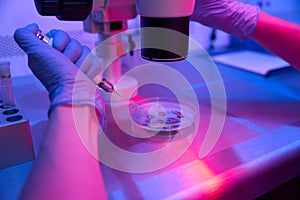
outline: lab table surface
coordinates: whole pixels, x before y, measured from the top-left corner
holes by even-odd
[[[265,193],[291,179],[300,175],[300,72],[292,68],[287,68],[275,71],[266,76],[259,75],[220,64],[217,64],[226,91],[227,107],[224,127],[216,144],[206,156],[199,158],[198,154],[211,116],[211,108],[210,95],[204,82],[195,80],[191,81],[199,102],[200,118],[199,129],[190,147],[176,161],[161,169],[143,173],[131,173],[123,172],[101,164],[108,197],[112,199],[211,199],[219,198],[230,199],[252,199]],[[13,79],[15,98],[30,120],[34,149],[37,153],[45,129],[47,125],[47,109],[49,105],[46,91],[34,76],[24,76]],[[7,200],[13,200],[17,198],[34,162],[32,161],[0,170],[0,199]],[[162,141],[131,141],[126,143],[123,138],[120,144],[133,151],[150,151],[156,144],[163,145]],[[118,141],[120,131],[117,126],[108,125],[107,131],[110,135],[112,140]],[[193,74],[193,69],[181,69],[185,75]],[[180,64],[174,64],[174,68],[178,68]]]

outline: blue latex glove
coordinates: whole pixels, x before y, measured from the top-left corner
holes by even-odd
[[[219,29],[235,36],[242,40],[243,40],[249,37],[255,29],[259,14],[259,7],[246,4],[239,2],[236,0],[196,0],[194,12],[192,16],[191,15],[191,20],[196,21],[204,25]]]
[[[48,90],[51,103],[49,114],[51,114],[51,110],[58,105],[73,105],[77,106],[86,105],[90,105],[95,106],[103,121],[101,122],[105,123],[104,112],[103,113],[104,105],[102,96],[95,84],[90,80],[99,72],[92,67],[99,65],[91,55],[88,47],[82,46],[77,40],[69,38],[68,34],[60,30],[51,30],[47,35],[53,38],[53,47],[40,40],[36,36],[39,27],[35,24],[32,24],[16,30],[14,36],[15,40],[19,45],[28,55],[28,63],[30,68],[35,75]]]

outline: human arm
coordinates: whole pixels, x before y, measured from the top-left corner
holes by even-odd
[[[300,48],[300,25],[295,24],[278,18],[265,13],[261,11],[259,17],[256,27],[250,37],[258,43],[276,55],[284,59],[296,68],[300,70],[300,60],[299,56]]]
[[[35,35],[38,30],[37,25],[33,24],[24,28],[18,29],[15,33],[15,39],[20,46],[28,55],[29,66],[32,71],[43,84],[48,91],[51,104],[51,108],[49,112],[49,126],[42,144],[36,158],[33,168],[25,185],[20,198],[33,200],[38,199],[105,199],[106,195],[100,168],[100,164],[98,160],[91,155],[90,149],[86,148],[87,143],[97,145],[97,135],[100,130],[99,122],[103,126],[103,101],[102,96],[97,93],[96,86],[89,79],[86,75],[93,75],[95,70],[91,70],[89,66],[94,64],[93,60],[84,58],[89,58],[89,49],[81,46],[78,42],[68,36],[65,32],[56,30],[50,31],[49,35],[54,38],[52,47],[39,40]],[[76,118],[81,117],[80,123]],[[97,151],[97,146],[94,147],[95,151]]]
[[[296,53],[300,51],[300,26],[267,14],[262,11],[260,11],[258,7],[243,3],[236,0],[196,0],[195,9],[191,19],[207,26],[213,27],[224,31],[242,40],[247,38],[251,38],[273,53],[284,59],[296,68],[300,70],[300,59],[297,59]]]
[[[61,105],[54,108],[49,119],[49,125],[37,158],[23,191],[21,199],[27,200],[54,199],[58,200],[71,199],[89,199],[91,200],[106,199],[106,194],[101,172],[99,161],[90,154],[82,142],[73,117],[74,110],[81,113],[82,119],[89,119],[88,123],[86,123],[86,133],[92,134],[95,129],[96,131],[98,122],[92,117],[93,107],[87,106],[74,107]]]

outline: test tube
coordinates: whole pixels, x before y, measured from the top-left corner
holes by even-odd
[[[1,90],[3,102],[3,107],[6,108],[14,107],[15,105],[13,93],[12,82],[10,68],[10,62],[0,62],[0,74],[1,86]]]

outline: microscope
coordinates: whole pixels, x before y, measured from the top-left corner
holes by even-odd
[[[102,43],[96,47],[96,55],[102,59],[105,70],[104,75],[112,84],[117,86],[117,90],[120,95],[116,95],[104,94],[105,110],[108,117],[109,127],[116,127],[115,121],[122,130],[130,135],[136,133],[135,137],[141,137],[137,135],[149,136],[156,131],[152,131],[150,135],[140,132],[139,128],[131,130],[131,126],[135,127],[134,123],[129,120],[132,113],[134,116],[134,110],[145,111],[148,107],[144,109],[139,103],[144,104],[140,99],[134,99],[134,97],[148,98],[148,96],[143,94],[143,88],[137,87],[144,84],[139,76],[130,76],[125,72],[126,76],[122,76],[121,63],[121,59],[111,59],[114,58],[119,58],[124,54],[122,38],[117,37],[128,28],[127,20],[136,18],[138,14],[140,17],[140,46],[136,50],[140,50],[142,58],[148,61],[159,62],[172,62],[183,60],[188,57],[189,43],[189,31],[190,17],[194,11],[195,0],[35,0],[35,4],[38,11],[41,15],[48,16],[55,16],[60,20],[68,20],[83,21],[84,32],[95,33],[99,34],[99,41]],[[153,98],[149,98],[151,102],[150,109],[155,108],[164,110],[165,116],[174,115],[175,110],[181,108],[181,112],[177,111],[176,120],[168,121],[163,132],[158,132],[167,138],[171,135],[176,135],[177,130],[181,130],[181,121],[189,119],[195,120],[198,117],[187,117],[188,115],[183,119],[182,115],[177,113],[194,113],[189,111],[188,106],[183,108],[179,106],[171,100],[162,98],[157,98],[152,102]],[[168,95],[164,90],[150,95],[161,96],[157,93],[163,93],[162,97]],[[151,73],[146,73],[140,76],[147,76]],[[156,126],[161,127],[161,124],[153,124]],[[137,122],[137,127],[143,127]],[[144,112],[136,115],[143,116]],[[155,73],[161,73],[156,70],[155,66]],[[112,130],[110,135],[115,135]],[[158,62],[158,66],[163,66]],[[151,70],[153,65],[149,65]],[[193,101],[193,105],[198,105]],[[160,104],[164,106],[156,107]],[[128,62],[133,64],[132,60]],[[133,101],[129,100],[133,97]],[[160,119],[159,115],[156,119]]]
[[[111,35],[127,30],[127,20],[135,18],[139,13],[140,17],[140,24],[141,28],[151,27],[162,28],[174,31],[156,33],[152,31],[141,31],[141,47],[142,45],[141,56],[146,60],[162,62],[171,62],[185,59],[188,54],[189,18],[193,12],[195,0],[35,0],[35,5],[40,15],[47,16],[55,16],[60,20],[83,21],[84,27],[84,31],[92,33],[99,33],[100,40],[104,40]],[[162,43],[163,49],[149,48],[148,47],[154,46]],[[182,37],[178,36],[177,32],[182,33],[188,37]],[[117,40],[115,45],[119,46]]]

